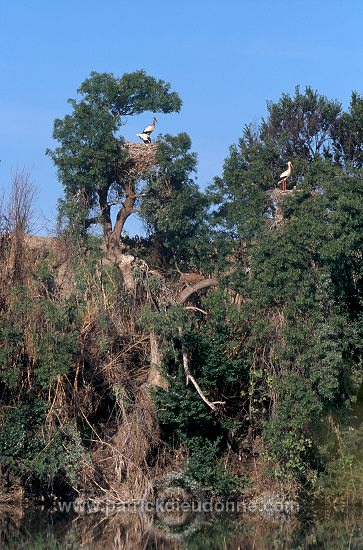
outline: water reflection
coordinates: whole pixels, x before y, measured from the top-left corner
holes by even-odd
[[[363,525],[361,513],[349,511],[339,513],[326,511],[318,513],[308,519],[302,516],[294,518],[267,518],[256,515],[196,514],[191,517],[172,515],[160,517],[151,514],[123,512],[107,516],[100,513],[79,515],[71,513],[52,512],[40,509],[23,511],[12,506],[0,513],[0,548],[9,550],[23,548],[31,550],[75,549],[156,550],[202,550],[253,549],[257,550],[286,549],[300,550],[305,549],[363,549]]]

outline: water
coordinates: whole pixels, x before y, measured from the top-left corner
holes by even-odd
[[[197,550],[230,549],[236,550],[307,549],[348,550],[363,549],[363,512],[348,510],[339,513],[327,510],[317,513],[309,518],[301,516],[290,518],[284,517],[274,518],[262,517],[256,514],[238,515],[216,514],[198,514],[186,517],[161,517],[144,513],[120,512],[106,516],[100,513],[79,515],[71,513],[52,512],[40,509],[26,510],[19,510],[14,507],[0,512],[0,550],[24,549],[31,550],[75,549],[162,550]]]

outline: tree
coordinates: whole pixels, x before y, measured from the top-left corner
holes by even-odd
[[[68,224],[78,234],[84,234],[91,225],[100,223],[102,227],[106,255],[120,270],[124,279],[125,286],[131,290],[135,284],[130,267],[133,258],[127,251],[121,237],[126,220],[135,210],[136,203],[140,197],[137,186],[142,176],[135,168],[122,138],[119,133],[126,117],[136,115],[146,111],[170,113],[180,111],[181,101],[176,92],[172,92],[168,83],[148,75],[142,70],[116,78],[113,74],[93,72],[78,89],[81,99],[69,99],[73,113],[55,121],[53,136],[61,145],[48,153],[58,168],[58,175],[64,186],[65,195],[60,204],[62,215],[68,219]],[[153,156],[151,148],[148,165],[153,164]],[[117,210],[113,217],[113,206]]]
[[[240,314],[241,323],[235,333],[242,371],[247,366],[246,408],[248,412],[249,434],[263,433],[266,447],[279,475],[304,479],[313,478],[312,471],[327,467],[320,462],[322,444],[317,433],[317,426],[322,427],[327,416],[342,413],[355,398],[362,379],[360,363],[361,349],[356,336],[361,333],[362,305],[362,257],[361,253],[362,187],[362,173],[360,167],[361,131],[360,117],[361,99],[354,93],[348,113],[343,112],[340,105],[307,88],[304,94],[297,88],[293,97],[286,94],[277,102],[268,104],[269,115],[258,127],[246,126],[238,145],[231,147],[229,157],[225,160],[222,178],[216,178],[210,192],[216,207],[213,213],[215,228],[221,228],[226,244],[234,243],[230,269],[236,274],[247,266],[247,277],[234,277],[234,287],[244,298]],[[297,188],[283,197],[274,192],[279,175],[288,160],[294,161],[294,171],[289,184]],[[275,223],[277,207],[281,215],[280,223]]]

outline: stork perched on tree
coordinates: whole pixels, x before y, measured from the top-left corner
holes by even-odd
[[[142,133],[136,135],[145,143],[151,143],[151,138],[150,136],[153,131],[154,131],[156,123],[158,122],[156,118],[154,116],[152,122],[152,123],[145,128]]]
[[[278,184],[282,183],[282,190],[286,190],[286,180],[291,176],[293,165],[291,161],[288,161],[288,169],[283,172],[280,176],[281,179],[279,180]]]

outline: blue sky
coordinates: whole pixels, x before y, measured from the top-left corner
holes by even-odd
[[[164,133],[189,132],[199,159],[198,182],[203,188],[219,174],[229,146],[241,136],[244,124],[257,120],[266,113],[266,99],[277,100],[283,92],[293,93],[295,85],[310,85],[322,93],[347,105],[352,89],[363,94],[363,3],[359,0],[305,1],[259,0],[185,0],[181,1],[149,0],[72,0],[49,1],[0,0],[0,190],[8,186],[17,168],[29,171],[38,191],[35,207],[36,216],[35,231],[41,234],[51,231],[55,221],[57,198],[63,193],[53,165],[44,150],[55,145],[51,138],[54,119],[68,112],[67,98],[76,96],[76,90],[91,71],[112,72],[117,76],[140,68],[169,82],[184,100],[180,114],[159,115],[158,131]],[[146,113],[137,119],[129,120],[123,131],[126,139],[138,141],[134,135],[150,122],[150,114]],[[130,232],[139,231],[140,227],[134,221],[129,227]]]

